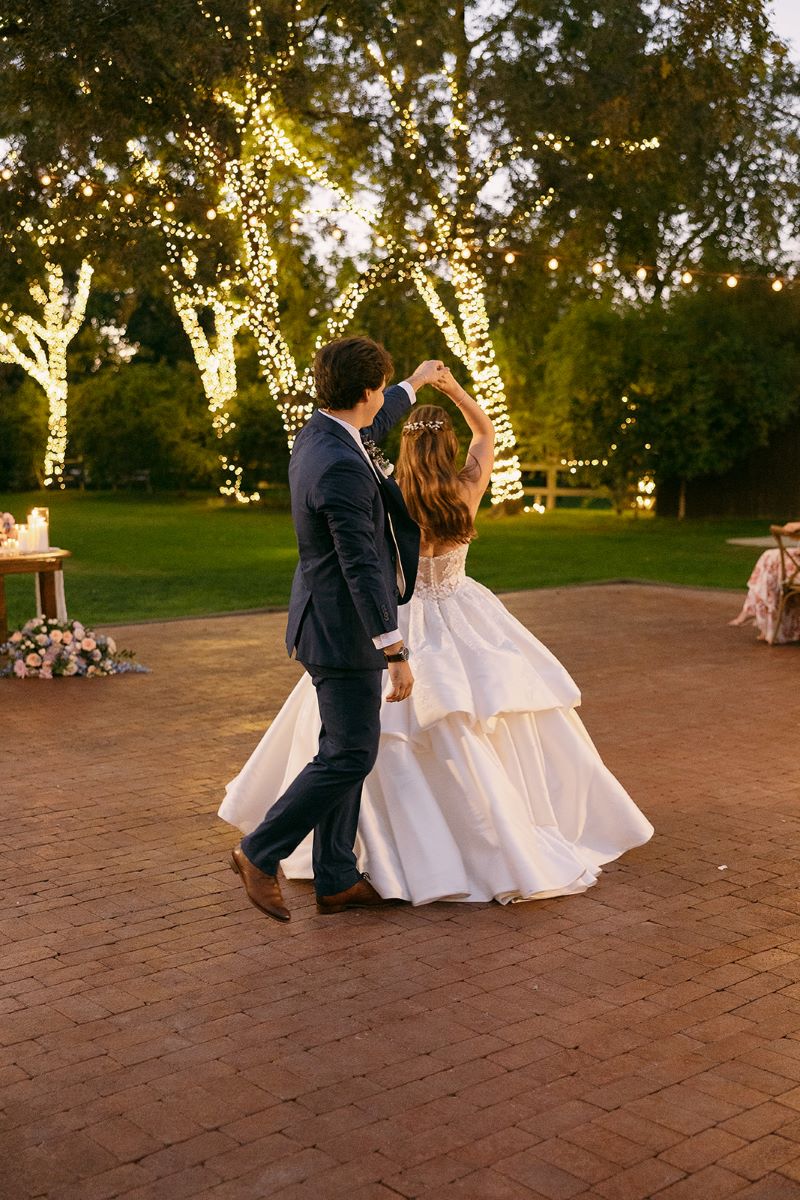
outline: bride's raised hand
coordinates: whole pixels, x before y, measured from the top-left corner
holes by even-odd
[[[464,390],[454,377],[450,369],[444,366],[432,383],[435,388],[443,394],[454,400],[459,399],[464,395]]]
[[[445,368],[441,360],[425,360],[418,366],[407,381],[414,387],[415,391],[428,384],[435,384],[436,379]]]

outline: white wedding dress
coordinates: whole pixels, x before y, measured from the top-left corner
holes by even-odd
[[[421,557],[415,595],[400,611],[400,630],[413,655],[414,689],[410,700],[383,705],[380,749],[376,766],[365,782],[356,847],[359,864],[381,895],[423,904],[435,901],[517,901],[580,893],[596,882],[602,865],[650,839],[654,829],[602,762],[575,709],[581,693],[554,655],[509,613],[494,594],[464,573],[468,545],[431,558]],[[316,753],[320,724],[314,687],[308,674],[302,677],[238,776],[229,785],[218,815],[246,833],[255,828],[289,783]],[[312,879],[311,834],[281,866],[288,878]]]

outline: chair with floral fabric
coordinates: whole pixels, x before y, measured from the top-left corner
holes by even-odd
[[[772,645],[780,628],[787,605],[800,599],[800,555],[795,551],[792,555],[787,547],[784,540],[786,533],[784,527],[773,525],[770,530],[778,545],[780,566],[778,607],[776,619],[771,634],[767,639]]]

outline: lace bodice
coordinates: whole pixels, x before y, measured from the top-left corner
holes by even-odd
[[[420,555],[415,593],[415,597],[441,599],[454,593],[465,578],[465,566],[469,545],[465,543],[445,553],[433,556]]]

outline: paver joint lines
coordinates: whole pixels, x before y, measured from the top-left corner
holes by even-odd
[[[3,880],[6,902],[0,924],[1,1195],[8,1200],[309,1199],[500,1200],[582,1198],[597,1200],[800,1200],[800,860],[795,647],[770,650],[727,626],[730,596],[652,588],[601,587],[514,595],[509,606],[572,670],[584,693],[583,715],[604,756],[657,827],[655,840],[610,867],[587,896],[509,907],[447,905],[317,919],[308,884],[286,886],[293,922],[281,928],[253,913],[225,865],[232,834],[213,817],[222,787],[243,762],[298,674],[282,653],[280,613],[132,627],[119,636],[153,667],[153,675],[105,681],[0,684],[3,723],[17,747],[3,762]]]

